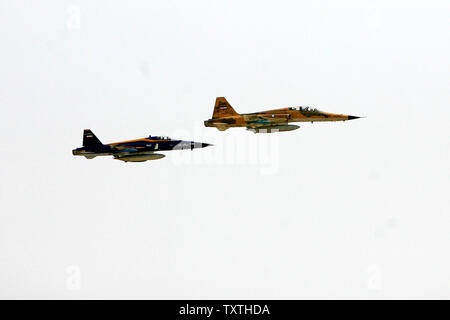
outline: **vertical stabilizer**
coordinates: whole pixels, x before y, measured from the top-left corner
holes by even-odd
[[[84,147],[88,149],[97,148],[103,146],[103,145],[101,142],[90,129],[85,129],[83,133],[83,147]]]
[[[228,102],[224,97],[217,97],[216,100],[213,114],[212,119],[226,117],[237,116],[239,115]]]

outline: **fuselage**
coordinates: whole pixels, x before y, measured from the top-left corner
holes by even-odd
[[[160,151],[185,150],[191,150],[197,148],[203,148],[211,145],[210,144],[191,141],[178,140],[167,137],[149,136],[150,137],[105,144],[100,144],[84,146],[73,150],[73,155],[85,156],[87,158],[93,158],[99,156],[109,156],[113,155],[116,159],[122,160],[127,159],[131,159],[131,156],[138,160],[137,156],[147,155],[150,161],[152,157],[156,159],[158,155],[154,153]],[[148,155],[154,155],[151,157]],[[159,155],[159,156],[163,157],[163,155]]]
[[[221,126],[226,128],[231,127],[251,127],[266,126],[278,124],[285,124],[293,122],[306,122],[329,121],[344,121],[359,118],[352,116],[342,114],[326,113],[313,108],[308,108],[301,107],[297,108],[284,108],[276,109],[253,113],[242,114],[210,119],[205,121],[205,127],[219,127]]]

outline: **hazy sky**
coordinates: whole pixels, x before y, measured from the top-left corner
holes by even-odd
[[[450,298],[450,129],[450,1],[438,1],[23,1],[0,1],[0,105],[2,111],[0,177],[0,298],[214,298],[229,299],[372,298]],[[253,112],[271,107],[313,105],[324,111],[368,117],[343,123],[302,124],[299,130],[264,136],[236,128],[223,132],[203,127],[203,121],[211,116],[216,96],[225,96],[237,112]],[[82,130],[89,127],[104,143],[154,134],[212,143],[216,146],[194,151],[167,152],[165,159],[141,163],[124,163],[107,157],[90,160],[72,156],[71,149],[81,146]]]

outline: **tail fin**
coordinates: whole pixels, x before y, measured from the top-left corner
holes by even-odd
[[[213,114],[212,119],[217,118],[235,116],[239,115],[232,107],[224,97],[217,97],[216,100]]]
[[[90,129],[85,129],[83,133],[83,147],[90,148],[95,148],[103,145],[101,142]]]

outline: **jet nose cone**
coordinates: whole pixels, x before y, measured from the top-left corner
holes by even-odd
[[[201,146],[203,148],[210,146],[214,146],[212,144],[204,143],[202,143]]]
[[[361,118],[361,117],[349,115],[348,118],[348,120],[358,119]]]

